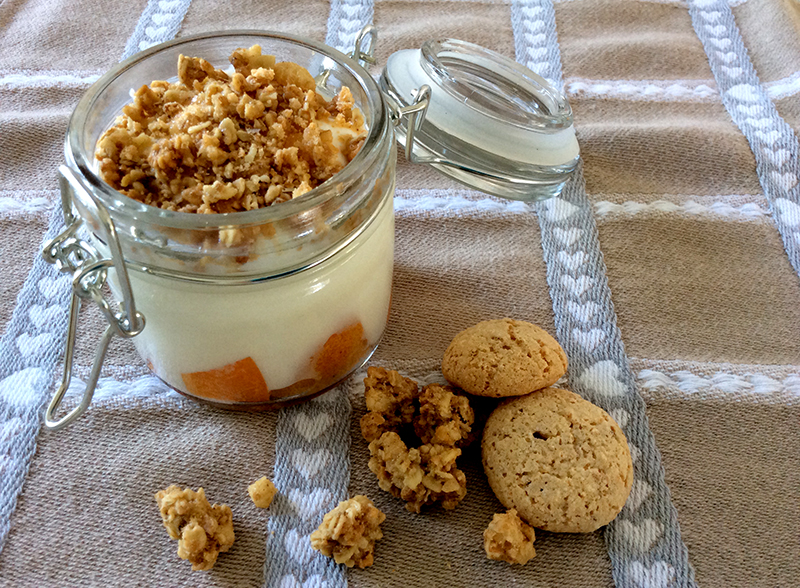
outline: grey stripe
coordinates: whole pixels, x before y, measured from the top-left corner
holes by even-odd
[[[558,337],[570,360],[570,383],[573,390],[611,413],[623,428],[634,456],[634,484],[631,497],[618,518],[606,527],[605,536],[616,585],[624,588],[650,585],[695,586],[694,571],[690,565],[668,489],[665,483],[661,457],[649,428],[644,402],[638,393],[617,325],[591,205],[586,195],[581,165],[561,196],[537,205],[544,254]],[[526,65],[541,56],[550,60],[550,67],[539,66],[544,73],[554,76],[559,86],[564,82],[560,62],[556,60],[559,50],[555,32],[554,13],[551,0],[523,0],[512,3],[512,24],[516,41],[517,59]]]
[[[157,44],[173,39],[180,29],[183,20],[191,4],[191,0],[149,0],[141,16],[133,33],[129,39],[123,52],[122,59],[126,59],[136,53]]]
[[[273,481],[279,492],[270,508],[268,526],[264,580],[264,587],[294,588],[306,585],[334,588],[347,586],[346,576],[341,566],[311,548],[309,536],[321,521],[323,514],[347,498],[350,475],[349,462],[351,406],[343,385],[339,389],[322,396],[314,401],[282,410],[279,415],[276,430],[276,453]]]
[[[770,204],[789,259],[796,271],[800,272],[800,163],[798,139],[791,127],[781,118],[760,82],[746,50],[729,4],[723,0],[689,0],[689,10],[694,28],[704,47],[724,105],[733,120],[747,138],[756,159],[756,169],[761,185]]]
[[[10,526],[10,520],[36,447],[36,437],[40,429],[42,409],[54,391],[54,372],[63,352],[71,287],[71,277],[60,273],[42,259],[38,249],[35,253],[36,258],[19,295],[12,317],[0,342],[0,450],[0,551],[4,545]],[[191,0],[151,0],[126,46],[122,60],[138,51],[143,42],[162,42],[176,35]],[[45,240],[55,238],[63,227],[63,220],[60,207],[56,207],[51,216]]]
[[[347,579],[344,568],[310,548],[309,534],[319,525],[325,512],[347,498],[350,475],[349,455],[351,406],[343,385],[337,390],[327,394],[312,402],[282,410],[279,416],[276,433],[276,458],[273,479],[278,491],[268,524],[264,578],[264,587],[295,588],[307,586],[347,587]],[[373,5],[371,1],[335,0],[331,3],[326,44],[345,52],[350,51],[361,28],[372,21]]]

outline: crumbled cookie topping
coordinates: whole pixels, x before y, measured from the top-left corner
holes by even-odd
[[[535,538],[535,533],[533,528],[521,520],[515,509],[511,509],[504,513],[496,513],[484,533],[484,548],[488,559],[504,561],[514,564],[525,564],[535,556],[534,542]]]
[[[99,140],[95,151],[101,177],[115,189],[140,202],[173,211],[205,213],[223,213],[256,209],[299,197],[335,175],[356,155],[366,135],[363,118],[346,86],[330,102],[316,92],[315,80],[308,71],[295,63],[276,63],[274,57],[262,54],[257,44],[249,49],[237,49],[230,57],[236,73],[228,74],[200,58],[180,56],[178,64],[178,82],[155,81],[140,88],[115,123]]]
[[[234,542],[234,535],[231,508],[226,505],[210,505],[202,488],[196,492],[188,488],[182,490],[174,485],[155,494],[164,525],[172,539],[178,539],[178,556],[191,562],[193,570],[208,570],[213,567],[219,554],[228,550]]]
[[[413,380],[404,377],[394,370],[389,370],[373,366],[368,368],[366,377],[364,381],[366,406],[369,412],[362,417],[361,422],[362,436],[369,442],[376,440],[384,433],[388,431],[396,432],[404,425],[412,423],[416,410],[414,402],[419,393],[417,384]]]
[[[461,450],[450,446],[425,444],[418,448],[408,448],[397,433],[391,431],[382,434],[380,438],[371,442],[369,446],[371,457],[368,464],[370,470],[378,477],[379,487],[406,501],[406,507],[409,511],[419,513],[423,506],[439,503],[446,509],[454,509],[466,494],[466,478],[463,472],[456,467],[456,458],[461,454]]]
[[[273,483],[269,479],[264,476],[252,484],[248,488],[248,492],[255,506],[262,508],[268,508],[272,502],[277,492],[277,490]]]
[[[373,564],[375,542],[383,537],[380,525],[386,517],[366,496],[358,495],[341,503],[331,511],[326,514],[318,529],[311,534],[310,539],[312,547],[328,557],[333,557],[336,563],[352,567],[356,565],[362,569]]]
[[[451,387],[438,384],[431,384],[424,387],[419,397],[419,413],[414,419],[414,429],[416,434],[424,444],[438,444],[452,446],[465,446],[471,441],[470,432],[475,419],[475,414],[466,397],[455,393]]]

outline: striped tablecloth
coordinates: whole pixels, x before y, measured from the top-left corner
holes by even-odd
[[[788,587],[800,585],[800,150],[800,6],[791,0],[548,0],[491,1],[353,0],[283,2],[188,0],[5,0],[0,3],[0,340],[0,586],[273,586],[283,588],[395,586]],[[537,323],[555,334],[571,357],[567,386],[608,410],[626,431],[634,457],[635,481],[627,507],[609,527],[586,536],[537,533],[537,557],[523,568],[490,561],[483,556],[481,533],[500,505],[487,487],[476,448],[461,457],[468,481],[468,496],[456,510],[413,515],[376,485],[356,423],[365,409],[359,375],[313,403],[270,414],[235,414],[209,409],[178,396],[153,377],[128,342],[114,341],[90,412],[73,426],[56,434],[41,431],[41,414],[59,376],[70,281],[40,260],[41,244],[61,229],[56,173],[69,116],[82,92],[117,60],[174,36],[221,29],[255,28],[297,33],[345,50],[363,25],[372,22],[379,28],[378,59],[440,36],[472,41],[516,59],[563,89],[572,104],[583,157],[579,172],[560,197],[537,206],[499,200],[457,185],[433,171],[399,162],[395,202],[397,230],[393,307],[387,332],[372,362],[402,371],[423,382],[440,380],[439,359],[453,334],[483,319],[509,316]],[[152,493],[172,483],[205,488],[210,498],[232,505],[237,541],[211,572],[191,572],[161,528]],[[367,493],[388,516],[373,568],[348,571],[310,550],[307,537],[327,509],[354,493]],[[86,378],[102,318],[90,309],[83,318],[76,375]],[[244,487],[262,474],[274,478],[281,495],[268,513],[252,507]]]

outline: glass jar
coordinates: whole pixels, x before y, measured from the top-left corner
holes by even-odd
[[[541,77],[501,55],[461,40],[428,41],[421,49],[400,51],[391,56],[378,85],[362,65],[374,62],[376,31],[370,24],[359,33],[351,56],[305,38],[264,31],[220,32],[187,37],[153,47],[126,60],[101,77],[81,99],[69,123],[60,187],[67,230],[45,246],[44,258],[73,275],[73,293],[62,383],[46,412],[45,425],[52,430],[65,426],[88,408],[111,337],[129,337],[151,370],[170,386],[187,395],[231,408],[264,409],[306,399],[329,389],[365,362],[376,348],[387,322],[391,295],[394,232],[395,132],[409,162],[428,164],[467,185],[505,198],[533,201],[558,195],[578,163],[579,152],[568,101]],[[142,204],[114,190],[97,175],[94,153],[98,138],[111,126],[136,89],[155,80],[174,80],[178,55],[198,56],[223,69],[233,50],[257,44],[281,61],[296,62],[315,76],[318,91],[328,99],[348,86],[369,132],[357,156],[331,179],[295,200],[253,211],[208,215],[167,211]],[[83,299],[96,302],[108,318],[80,404],[58,421],[54,416],[70,383],[77,319]],[[119,306],[116,312],[103,297],[102,287],[107,281]]]
[[[117,321],[114,334],[131,337],[136,349],[154,373],[178,392],[234,408],[267,408],[313,396],[330,388],[367,360],[377,346],[388,318],[393,264],[394,224],[393,203],[396,155],[392,124],[376,83],[359,64],[327,46],[288,35],[253,32],[226,32],[183,38],[140,53],[109,71],[82,97],[70,121],[66,141],[62,188],[67,219],[84,226],[88,235],[77,250],[75,227],[68,234],[81,259],[71,269],[85,273],[76,280],[78,296],[98,298],[99,283],[106,278],[122,312],[108,315]],[[313,73],[326,72],[322,90],[330,98],[346,85],[364,117],[369,134],[354,159],[331,179],[295,200],[252,211],[208,215],[167,211],[140,203],[114,190],[98,176],[94,154],[98,138],[112,125],[134,90],[155,80],[174,78],[179,55],[200,56],[222,69],[235,49],[258,44],[281,61],[293,61]],[[94,259],[114,260],[116,241],[125,264],[93,266]],[[46,252],[57,258],[64,236],[59,243],[49,244]],[[126,290],[130,291],[134,309],[127,308]],[[142,315],[147,324],[136,324]]]

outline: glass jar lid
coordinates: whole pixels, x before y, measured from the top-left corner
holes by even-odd
[[[579,148],[572,121],[572,111],[564,95],[541,77],[523,66],[499,54],[468,42],[447,39],[427,41],[420,49],[398,51],[390,56],[380,78],[380,86],[396,115],[398,140],[406,149],[406,158],[415,163],[425,163],[463,183],[494,195],[517,200],[534,201],[558,195],[578,163]],[[404,115],[416,109],[425,117],[420,120]],[[412,138],[410,150],[407,144],[410,125]]]

